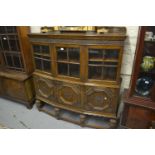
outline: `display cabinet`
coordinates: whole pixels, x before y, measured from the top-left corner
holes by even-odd
[[[27,34],[29,33],[29,27],[23,26],[0,26],[0,96],[17,101],[18,101],[25,104],[28,108],[31,108],[34,100],[34,95],[35,95],[33,86],[33,82],[32,77],[31,75],[34,69],[33,70],[32,54],[31,56],[30,46]]]
[[[33,74],[36,93],[37,105],[39,110],[44,111],[57,118],[65,120],[85,126],[89,126],[99,128],[112,128],[116,127],[119,92],[121,82],[120,77],[120,71],[123,51],[124,41],[126,37],[126,33],[106,34],[99,34],[95,33],[91,34],[81,33],[59,33],[51,32],[53,33],[37,34],[33,33],[29,35],[34,61],[35,71]],[[104,125],[93,124],[91,118],[98,119],[103,119]]]
[[[155,27],[153,26],[147,26],[143,27],[143,26],[139,28],[139,32],[136,51],[135,56],[133,71],[131,79],[130,88],[124,92],[124,111],[122,117],[122,123],[121,121],[122,126],[124,126],[128,128],[151,128],[153,120],[154,122],[155,120],[155,68]]]

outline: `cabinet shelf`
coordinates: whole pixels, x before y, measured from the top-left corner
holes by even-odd
[[[18,33],[1,33],[0,36],[4,36],[6,35],[9,36],[7,35],[12,36],[16,35],[17,37]]]
[[[96,58],[90,58],[89,61],[104,62],[118,62],[118,59],[108,59]]]
[[[59,63],[72,64],[81,64],[79,62],[75,61],[69,61],[61,60],[56,61]]]
[[[50,56],[50,54],[40,53],[35,52],[34,55],[43,56],[51,57]]]
[[[100,67],[112,67],[117,68],[117,65],[109,65],[97,64],[89,64],[89,66]]]

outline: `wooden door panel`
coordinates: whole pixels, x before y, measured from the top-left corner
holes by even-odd
[[[81,105],[81,99],[80,90],[80,86],[79,86],[75,84],[71,84],[63,82],[58,82],[57,85],[57,95],[58,103],[61,104],[71,107],[73,106],[74,107],[80,107]]]
[[[88,111],[92,111],[93,113],[93,111],[101,113],[107,112],[108,113],[116,113],[118,97],[118,89],[105,88],[93,87],[87,87],[86,90],[85,94],[86,100],[85,99],[84,109]]]
[[[5,78],[2,78],[1,84],[2,86],[1,85],[2,89],[2,95],[10,98],[13,98],[26,101],[27,99],[27,97],[24,86],[24,83],[14,80]]]
[[[34,79],[36,93],[37,95],[46,99],[49,99],[50,101],[54,101],[56,100],[55,95],[55,89],[54,82],[51,80],[50,80],[43,78],[35,76]]]

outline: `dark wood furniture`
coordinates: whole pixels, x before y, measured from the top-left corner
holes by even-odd
[[[46,112],[58,119],[62,119],[85,126],[89,126],[98,128],[102,126],[95,126],[91,123],[89,124],[90,117],[103,118],[106,123],[102,128],[113,128],[116,124],[118,102],[120,85],[120,72],[123,50],[124,41],[126,37],[125,33],[107,34],[100,34],[92,33],[94,34],[80,33],[54,33],[38,34],[29,34],[34,59],[35,71],[33,74],[35,86],[38,109]]]
[[[149,37],[148,38],[147,33],[153,32],[155,36],[155,27],[149,26],[145,26],[147,27],[141,27],[139,28],[139,32],[137,46],[135,56],[134,65],[131,79],[130,88],[127,90],[125,90],[124,97],[124,112],[123,110],[121,125],[126,127],[127,128],[132,128],[136,129],[143,128],[152,128],[152,125],[155,120],[155,65],[154,67],[149,69],[145,69],[142,67],[144,62],[144,59],[149,56],[150,57],[155,57],[155,41],[154,37]],[[153,82],[148,91],[143,91],[145,90],[139,92],[136,90],[138,85],[140,86],[140,79],[145,78],[147,78],[146,77],[153,80]],[[145,84],[149,84],[148,81],[145,81]]]
[[[29,32],[29,27],[23,26],[1,26],[0,29],[0,96],[17,101],[23,103],[29,108],[31,108],[34,100],[34,95],[35,95],[33,86],[33,82],[32,77],[31,75],[34,69],[33,67],[32,56],[31,54],[29,40],[27,35]]]

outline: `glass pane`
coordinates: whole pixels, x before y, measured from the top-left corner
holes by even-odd
[[[94,66],[89,66],[89,79],[102,79],[102,67]]]
[[[105,71],[107,71],[107,74],[105,79],[110,80],[116,80],[117,72],[117,68],[109,67],[104,67],[103,69],[103,73]],[[104,73],[103,74],[104,76]]]
[[[77,62],[78,61],[79,63],[80,57],[80,49],[78,48],[68,48],[69,56],[69,61],[76,61]]]
[[[3,50],[7,50],[8,52],[9,48],[8,40],[7,36],[2,36],[2,40]]]
[[[9,66],[13,66],[13,63],[11,55],[7,54],[6,55],[6,64]]]
[[[20,46],[18,38],[17,38],[16,42],[17,40],[16,44],[17,42],[17,51],[20,51]]]
[[[33,45],[33,51],[37,53],[40,53],[41,51],[40,46],[38,45]]]
[[[106,59],[118,59],[119,58],[119,54],[118,50],[114,50],[108,49],[109,50],[105,50],[103,54],[103,58]]]
[[[80,66],[77,64],[69,64],[69,70],[70,76],[77,77],[79,77],[80,73]]]
[[[5,32],[5,27],[4,26],[0,26],[0,34],[4,34],[6,31]]]
[[[10,38],[9,43],[10,43],[10,47],[11,49],[9,50],[14,51],[18,51],[17,44],[16,43],[16,39],[14,38]]]
[[[67,60],[67,49],[62,47],[61,48],[57,48],[57,56],[58,58],[56,59],[61,60]]]
[[[35,58],[35,61],[36,69],[38,69],[42,70],[42,66],[41,59],[39,59]]]
[[[102,59],[103,57],[103,51],[105,50],[101,49],[89,49],[88,53],[89,55],[89,59],[95,59],[99,58]]]
[[[20,59],[19,56],[13,56],[14,66],[15,67],[20,68],[21,67],[20,63]]]
[[[0,50],[2,50],[2,42],[1,42],[1,38],[0,38]],[[1,52],[1,51],[0,52]]]
[[[103,62],[103,66],[110,66],[108,67],[112,66],[117,67],[118,63],[116,62]]]
[[[58,74],[64,75],[68,75],[68,64],[62,63],[58,63]]]
[[[42,45],[41,48],[41,52],[45,54],[49,54],[49,46],[46,46]]]
[[[51,72],[51,65],[50,61],[43,60],[43,67],[44,69],[42,70],[49,72]]]
[[[16,33],[16,27],[14,26],[6,26],[6,32],[9,33]]]
[[[96,66],[103,66],[103,62],[93,61],[89,61],[89,65]]]

